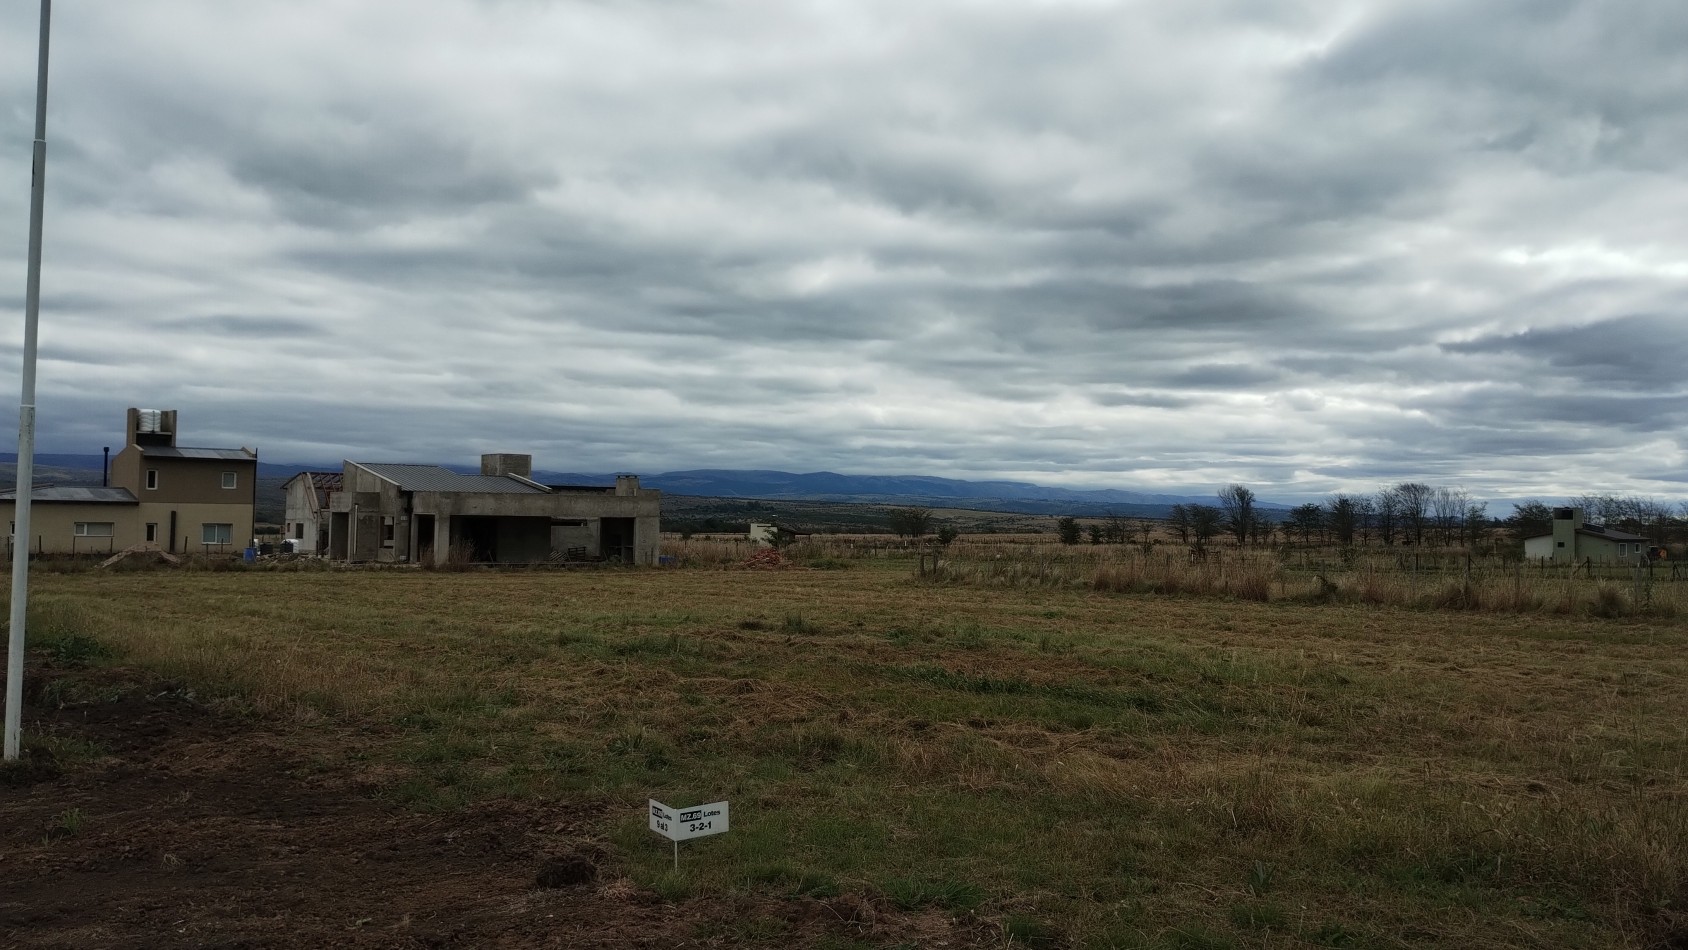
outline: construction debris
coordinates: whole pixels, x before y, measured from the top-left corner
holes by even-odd
[[[123,560],[131,554],[142,554],[147,553],[154,554],[168,563],[179,566],[182,562],[180,558],[164,551],[152,545],[140,544],[125,549],[116,553],[98,565],[99,569],[105,569]]]
[[[790,565],[783,557],[778,550],[770,547],[758,550],[742,563],[743,568],[757,570],[777,570],[786,568]]]

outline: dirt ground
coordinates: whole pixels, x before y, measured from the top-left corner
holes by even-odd
[[[21,764],[0,770],[0,945],[20,947],[573,947],[874,946],[971,947],[1001,944],[1001,931],[977,920],[956,920],[940,912],[905,914],[858,894],[824,900],[739,896],[666,903],[617,874],[615,857],[593,836],[591,811],[555,803],[492,802],[449,814],[422,814],[389,806],[380,799],[381,776],[321,767],[326,744],[358,741],[299,726],[262,722],[207,708],[176,684],[148,681],[122,671],[57,669],[38,664],[29,670],[25,737],[53,736],[61,749],[95,742],[99,755],[62,761],[36,747]],[[71,682],[115,698],[63,704],[48,701]]]

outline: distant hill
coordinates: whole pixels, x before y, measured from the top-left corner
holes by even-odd
[[[641,477],[641,484],[675,495],[731,499],[793,500],[869,504],[919,505],[1034,514],[1098,515],[1111,513],[1133,516],[1164,517],[1171,505],[1182,503],[1215,503],[1214,497],[1150,493],[1117,489],[1070,489],[1006,480],[974,481],[924,476],[846,475],[832,472],[794,473],[765,470],[705,470],[669,472]],[[613,484],[613,476],[542,471],[534,473],[537,480],[557,484]],[[1288,507],[1262,501],[1261,508],[1280,509]]]
[[[1050,515],[1117,515],[1137,517],[1165,517],[1170,506],[1181,503],[1217,504],[1213,495],[1177,495],[1117,489],[1071,489],[1004,480],[973,481],[925,476],[848,475],[830,472],[793,473],[780,471],[701,469],[641,476],[641,484],[674,495],[729,499],[757,499],[886,505],[908,505]],[[37,481],[61,484],[99,484],[102,461],[101,455],[43,454],[36,456]],[[280,520],[280,482],[302,470],[339,470],[339,463],[280,463],[260,461],[259,519]],[[590,474],[536,470],[534,479],[551,484],[614,485],[614,474]],[[10,479],[16,455],[0,453],[0,478]],[[476,465],[446,465],[452,470],[468,473],[479,472]],[[1290,506],[1261,501],[1262,509],[1286,509]]]

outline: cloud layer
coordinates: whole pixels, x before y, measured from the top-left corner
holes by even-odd
[[[1022,478],[1048,483],[1195,491],[1238,479],[1280,498],[1417,478],[1491,497],[1613,491],[1675,495],[1683,484],[1688,270],[1688,122],[1680,106],[1688,18],[1672,0],[1315,3],[1284,0],[789,3],[415,0],[402,3],[162,1],[58,8],[54,27],[40,397],[43,450],[93,451],[117,437],[124,405],[179,407],[187,439],[259,446],[268,459],[466,460],[485,450],[533,451],[540,467],[579,470],[745,467]],[[0,9],[0,170],[0,296],[16,319],[0,350],[0,393],[17,391],[36,31],[32,3]]]

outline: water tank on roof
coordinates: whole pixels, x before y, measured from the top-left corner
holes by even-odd
[[[137,414],[137,433],[161,433],[165,432],[164,421],[164,411],[155,409],[138,409]]]

